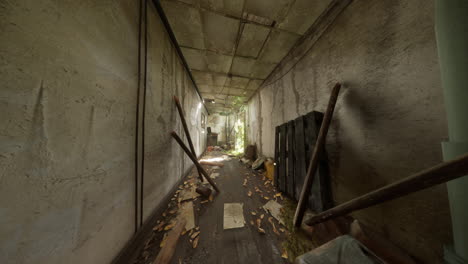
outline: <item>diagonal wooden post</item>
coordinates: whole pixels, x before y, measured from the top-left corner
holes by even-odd
[[[323,151],[326,140],[326,138],[333,114],[336,103],[341,86],[338,82],[334,87],[331,93],[327,109],[325,113],[323,121],[319,131],[319,134],[316,141],[311,159],[309,165],[304,183],[294,217],[293,223],[295,227],[300,227],[303,219],[306,207],[306,203],[308,199],[313,182],[316,171],[318,166],[319,156]]]
[[[440,164],[431,168],[419,172],[413,175],[396,182],[383,187],[349,201],[316,215],[307,221],[306,222],[307,225],[312,225],[340,216],[350,213],[357,210],[363,209],[407,195],[436,185],[468,175],[468,153],[455,159]]]
[[[189,157],[201,173],[205,178],[217,192],[220,192],[219,188],[216,185],[209,176],[208,174],[203,168],[200,164],[197,159],[190,151],[185,145],[181,138],[178,136],[176,132],[172,131],[171,134],[171,135],[178,143],[185,152]]]
[[[174,96],[173,97],[174,101],[178,110],[182,123],[187,140],[188,141],[191,152],[195,157],[197,157],[191,138],[183,111],[179,100],[178,97]],[[203,181],[203,178],[201,173],[199,169],[197,168],[199,176],[200,181],[204,182]]]

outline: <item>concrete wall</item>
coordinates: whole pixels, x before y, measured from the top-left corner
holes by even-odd
[[[331,89],[336,81],[345,83],[339,98],[327,141],[335,202],[338,204],[400,179],[442,161],[440,142],[447,137],[446,123],[434,32],[434,10],[433,1],[415,0],[380,1],[376,0],[355,0],[337,19],[299,63],[292,68],[280,66],[279,71],[268,78],[262,89],[250,99],[248,106],[248,126],[247,138],[250,144],[256,143],[262,153],[268,156],[274,156],[274,130],[276,126],[314,110],[325,111]],[[452,240],[446,189],[444,184],[385,204],[357,212],[352,215],[377,229],[394,242],[425,263],[442,263],[442,245]]]
[[[0,1],[0,74],[2,82],[0,90],[0,146],[0,263],[109,263],[130,239],[134,232],[135,160],[135,118],[138,81],[138,1],[128,0],[106,1],[83,0],[79,1],[19,0],[15,1]],[[204,149],[204,138],[200,133],[199,115],[203,109],[198,107],[200,102],[153,7],[149,11],[149,40],[145,162],[144,212],[145,218],[157,207],[160,200],[191,165],[179,148],[167,135],[172,129],[181,132],[181,126],[171,99],[174,94],[180,97],[186,112],[190,113],[189,124],[196,148],[199,153]]]

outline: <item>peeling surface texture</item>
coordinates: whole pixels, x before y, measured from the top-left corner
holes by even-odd
[[[0,74],[2,81],[0,92],[0,142],[2,151],[0,158],[0,263],[110,263],[134,233],[135,118],[137,86],[138,52],[138,1],[125,0],[107,1],[90,1],[17,0],[0,2]],[[150,30],[148,92],[147,97],[145,191],[145,218],[156,207],[161,199],[191,165],[177,145],[171,141],[168,132],[174,130],[180,133],[181,127],[172,100],[172,95],[178,95],[186,112],[190,114],[189,125],[196,150],[200,153],[204,148],[205,140],[201,133],[199,100],[153,7],[149,9]]]
[[[263,155],[274,157],[274,132],[276,126],[314,110],[325,111],[330,92],[335,82],[342,82],[344,86],[338,101],[327,141],[335,203],[339,204],[410,175],[415,172],[442,162],[440,144],[447,136],[446,122],[434,32],[433,3],[421,0],[413,1],[406,0],[388,1],[369,0],[365,1],[353,1],[337,18],[319,39],[304,38],[315,43],[309,51],[310,45],[299,45],[291,54],[306,54],[293,68],[290,63],[282,64],[265,82],[265,86],[255,93],[248,103],[247,139],[249,144],[256,144]],[[354,213],[353,216],[378,230],[392,241],[424,263],[442,263],[443,245],[451,242],[450,215],[445,184],[390,202]]]

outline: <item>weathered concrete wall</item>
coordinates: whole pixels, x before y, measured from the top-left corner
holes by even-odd
[[[206,133],[202,133],[201,122],[201,113],[207,115],[199,97],[196,93],[185,70],[182,65],[174,47],[171,42],[159,18],[152,3],[149,8],[149,13],[153,14],[148,17],[149,40],[148,49],[148,88],[147,95],[145,157],[144,218],[149,216],[157,204],[173,187],[182,174],[191,168],[193,164],[176,142],[172,138],[169,133],[174,130],[186,141],[179,115],[172,99],[173,95],[178,96],[184,109],[187,122],[195,149],[198,156],[204,151],[206,144]]]
[[[447,135],[446,124],[434,34],[434,14],[432,1],[419,0],[415,1],[405,0],[386,1],[370,0],[356,0],[343,12],[300,62],[292,68],[283,68],[267,80],[264,86],[248,103],[248,143],[256,143],[263,155],[274,156],[274,127],[313,110],[325,111],[332,86],[338,81],[344,83],[327,141],[327,149],[329,153],[335,203],[341,203],[407,176],[412,173],[436,164],[442,161],[440,143]],[[382,205],[357,212],[353,216],[376,228],[393,241],[425,263],[442,263],[442,245],[451,241],[451,233],[446,188],[444,184]]]
[[[138,50],[138,1],[128,0],[106,1],[90,1],[17,0],[13,1],[0,1],[0,74],[2,82],[0,90],[0,146],[0,263],[109,263],[134,233],[134,167]],[[159,201],[190,165],[177,145],[170,140],[167,133],[171,130],[182,131],[171,99],[173,94],[179,95],[187,113],[191,113],[189,123],[196,148],[200,152],[204,147],[204,137],[199,134],[199,115],[203,108],[198,108],[199,100],[185,73],[153,8],[150,8],[151,44],[149,54],[149,79],[147,100],[145,188],[145,217],[157,206]]]

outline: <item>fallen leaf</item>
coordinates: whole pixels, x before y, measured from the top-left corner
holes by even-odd
[[[196,248],[198,245],[199,237],[196,237],[192,244],[193,248]]]
[[[209,200],[205,200],[201,201],[201,205],[202,204],[209,202]]]
[[[281,257],[285,259],[288,259],[288,254],[287,250],[283,248],[283,251]]]
[[[163,222],[161,222],[156,226],[153,228],[153,231],[161,231],[163,226],[165,225],[165,224],[164,220]]]
[[[260,214],[260,219],[263,219],[264,218],[264,214],[262,214],[261,216]]]
[[[253,220],[250,220],[250,224],[253,225],[255,224]]]
[[[181,233],[181,236],[184,236],[188,231],[184,228]]]
[[[278,197],[282,195],[280,192],[278,193],[277,194],[276,192],[275,197]]]
[[[174,210],[169,211],[169,214],[173,214],[178,211],[176,210],[178,209],[172,209]]]
[[[165,232],[166,231],[172,229],[174,227],[174,223],[170,224],[169,224],[164,227]]]
[[[283,234],[285,231],[285,229],[283,228],[279,228],[279,229]]]
[[[198,232],[193,233],[190,237],[193,239],[199,235],[200,233],[200,231],[196,231]]]
[[[265,230],[259,227],[258,226],[258,230],[261,234],[265,234]]]
[[[270,198],[266,196],[262,197],[266,200],[269,200]]]
[[[200,231],[200,227],[198,226],[194,229],[198,231],[199,229]]]
[[[258,214],[254,211],[251,211],[252,216],[253,215],[257,215]]]
[[[256,221],[258,229],[259,227],[260,229],[261,224],[261,220],[259,217]]]
[[[167,239],[167,233],[165,233],[163,238],[161,242],[160,243],[160,248],[164,247],[165,244]]]
[[[247,183],[247,179],[244,179],[243,186],[245,187]]]
[[[265,181],[264,185],[266,185],[270,183],[269,179],[268,181]]]
[[[250,190],[247,195],[249,196],[247,197],[251,197],[252,196],[252,192]]]

